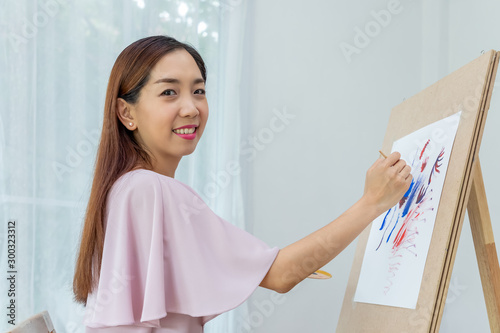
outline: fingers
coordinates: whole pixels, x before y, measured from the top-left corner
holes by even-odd
[[[393,175],[401,177],[405,180],[409,178],[412,179],[411,174],[411,167],[407,165],[405,161],[401,159],[401,154],[398,152],[393,152],[386,158],[382,157],[382,156],[375,161],[368,171],[369,172],[377,168],[380,164],[384,169],[388,167]]]
[[[401,156],[399,152],[393,152],[392,154],[387,157],[386,162],[390,169],[392,169],[392,173],[397,176],[402,178],[401,179],[406,183],[406,182],[411,183],[412,178],[411,171],[412,170],[410,166],[406,164],[406,162],[402,159],[400,159]],[[396,160],[394,159],[399,158]]]
[[[404,180],[412,179],[411,171],[411,167],[409,165],[405,165],[405,167],[400,171],[401,175],[406,179]]]
[[[400,159],[400,160],[395,163],[392,168],[394,168],[396,174],[400,176],[405,180],[407,180],[409,177],[411,181],[411,167],[408,165],[407,165],[405,161]]]
[[[394,167],[396,169],[397,173],[401,173],[407,165],[405,161],[401,158],[401,154],[398,152],[393,152],[385,159],[386,163],[386,165]],[[409,175],[405,172],[409,171],[407,170],[404,172],[405,178]],[[411,167],[408,166],[409,170],[410,174],[411,172]]]
[[[368,170],[366,175],[364,195],[365,195],[382,207],[392,207],[410,187],[413,179],[410,166],[406,164],[405,160],[401,159],[401,154],[398,152],[394,152],[385,158],[378,158],[369,170]]]
[[[408,165],[406,163],[405,161],[400,159],[401,160],[399,160],[392,166],[398,171],[396,172],[401,173],[402,170],[403,172],[404,167]]]
[[[385,159],[385,163],[389,166],[393,166],[394,165],[400,160],[401,156],[402,155],[398,152],[393,152]]]

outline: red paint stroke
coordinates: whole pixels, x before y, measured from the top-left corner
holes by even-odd
[[[425,196],[427,192],[428,186],[427,187],[423,186],[420,189],[419,194],[417,196],[416,202],[419,203],[422,201]]]
[[[421,168],[421,172],[423,172],[428,162],[429,158],[429,156],[426,156],[425,160],[422,162]]]
[[[406,201],[408,197],[406,196],[407,197],[403,197],[399,202],[399,208],[401,208],[404,204]]]
[[[387,294],[390,290],[393,284],[393,283],[392,279],[395,278],[396,274],[396,273],[399,269],[399,266],[402,264],[400,262],[396,262],[394,263],[390,263],[389,266],[388,275],[389,275],[387,279],[389,284],[384,287],[384,294],[388,295]],[[396,255],[388,259],[393,259],[398,257],[402,257],[402,255]]]
[[[424,146],[421,152],[419,159],[421,159],[424,153],[424,152],[430,141],[430,139],[429,139]]]
[[[416,247],[416,238],[419,233],[416,225],[413,224],[416,222],[425,222],[425,218],[423,219],[424,212],[429,209],[424,209],[424,205],[427,200],[432,200],[428,196],[424,196],[424,198],[412,209],[408,213],[393,242],[392,255],[389,259],[394,259],[398,261],[389,264],[387,280],[387,285],[385,285],[383,291],[386,296],[389,293],[392,287],[394,279],[401,263],[398,259],[403,257],[400,250],[406,250],[416,257],[417,256]]]
[[[422,205],[429,199],[424,197],[413,209],[411,209],[405,218],[400,229],[399,230],[394,240],[392,249],[394,253],[398,251],[403,244],[408,241],[413,244],[414,237],[413,236],[419,232],[415,229],[416,230],[410,230],[413,223],[412,222],[416,221],[419,216],[423,213],[420,209]]]

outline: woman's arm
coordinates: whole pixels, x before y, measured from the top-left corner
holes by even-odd
[[[410,167],[400,158],[400,153],[394,152],[385,159],[380,158],[371,166],[366,175],[365,188],[362,198],[339,217],[325,226],[300,240],[291,244],[280,250],[273,264],[261,283],[261,287],[274,290],[280,293],[285,293],[289,291],[300,282],[332,260],[356,238],[374,219],[397,203],[408,189],[412,179]]]

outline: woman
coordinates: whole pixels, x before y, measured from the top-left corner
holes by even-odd
[[[205,94],[206,71],[203,60],[195,49],[168,36],[152,36],[133,42],[118,56],[110,75],[105,104],[105,112],[93,183],[85,220],[73,284],[76,301],[87,305],[85,323],[87,332],[202,332],[206,322],[244,302],[258,286],[285,293],[336,256],[374,219],[395,204],[403,195],[411,183],[410,169],[397,153],[377,160],[367,172],[364,193],[361,199],[338,218],[319,230],[282,249],[272,248],[252,235],[234,226],[213,213],[193,189],[174,178],[176,169],[182,157],[194,151],[207,123],[208,106]]]

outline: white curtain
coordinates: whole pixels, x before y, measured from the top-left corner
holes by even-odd
[[[0,217],[0,262],[2,282],[10,270],[15,277],[15,297],[8,297],[9,283],[0,283],[2,314],[0,328],[3,332],[11,327],[5,318],[7,302],[14,298],[16,324],[42,310],[48,310],[57,332],[83,332],[83,307],[72,302],[72,281],[81,228],[92,181],[92,175],[101,127],[106,86],[111,68],[118,54],[133,41],[149,35],[165,34],[193,45],[201,54],[207,65],[207,95],[210,111],[207,127],[196,151],[182,160],[175,177],[193,187],[219,215],[245,230],[239,163],[241,134],[240,77],[246,3],[242,0],[167,0],[159,1],[137,0],[90,1],[76,0],[0,0]],[[206,332],[237,332],[247,308],[243,305],[218,317],[206,325]],[[8,221],[15,221],[15,264],[8,269]]]

